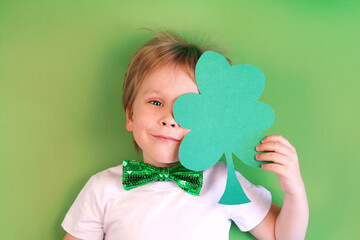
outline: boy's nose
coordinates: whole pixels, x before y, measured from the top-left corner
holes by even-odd
[[[171,113],[169,113],[163,116],[161,120],[161,125],[167,127],[171,127],[175,128],[175,127],[179,126],[176,122],[174,118],[172,111]]]
[[[175,121],[175,123],[168,123],[164,121],[162,121],[162,125],[164,126],[168,126],[175,127],[177,125]]]

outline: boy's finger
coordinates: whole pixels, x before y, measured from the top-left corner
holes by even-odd
[[[261,141],[263,143],[273,141],[281,143],[287,146],[296,152],[296,150],[288,140],[281,135],[270,135],[266,137]]]
[[[256,151],[261,152],[267,151],[271,151],[282,154],[286,156],[288,156],[295,153],[293,149],[279,142],[275,142],[271,141],[273,142],[267,142],[256,146]]]
[[[261,165],[264,170],[273,172],[277,175],[280,176],[278,175],[282,176],[286,170],[286,168],[282,165],[274,163],[266,163],[268,164],[263,164]]]
[[[261,161],[271,161],[275,163],[283,165],[286,164],[287,160],[287,157],[284,155],[278,153],[272,152],[268,152],[270,153],[266,153],[258,154],[255,156],[256,160]]]

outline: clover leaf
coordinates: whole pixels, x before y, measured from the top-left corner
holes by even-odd
[[[237,65],[231,67],[225,57],[216,52],[208,51],[199,58],[195,71],[195,77],[200,94],[190,93],[182,95],[175,101],[173,110],[176,121],[183,127],[191,130],[185,137],[180,145],[179,154],[180,161],[186,168],[196,171],[200,171],[210,168],[224,156],[226,160],[228,169],[226,189],[219,203],[232,205],[250,202],[243,190],[236,176],[233,161],[238,158],[246,164],[253,167],[260,167],[263,162],[255,160],[255,156],[258,152],[254,149],[265,136],[262,132],[269,128],[274,122],[274,112],[271,107],[257,100],[261,95],[265,86],[265,78],[263,72],[257,67],[246,64]]]

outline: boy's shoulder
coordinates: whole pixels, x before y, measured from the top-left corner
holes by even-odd
[[[228,173],[227,164],[224,162],[217,162],[214,166],[204,171],[204,178],[207,180],[203,182],[207,184],[208,185],[217,186],[221,189],[224,188],[225,190],[225,186],[227,182]],[[239,171],[235,170],[235,174],[243,188],[250,188],[257,187],[243,176]]]
[[[204,172],[204,176],[209,177],[213,177],[219,179],[223,179],[223,178],[227,179],[227,164],[224,162],[218,162],[214,165],[208,169],[207,168]]]
[[[123,165],[121,164],[118,165],[113,167],[108,168],[97,173],[93,175],[93,177],[107,179],[117,178],[122,177],[122,173]]]
[[[87,183],[91,188],[96,189],[101,191],[103,190],[110,189],[114,189],[115,188],[119,190],[123,189],[122,184],[122,174],[123,168],[122,164],[119,164],[119,165],[105,169],[95,174],[90,177]]]

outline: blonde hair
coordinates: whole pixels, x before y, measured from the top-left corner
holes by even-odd
[[[130,115],[132,111],[132,107],[141,84],[147,76],[158,67],[170,63],[176,66],[181,66],[191,79],[195,82],[195,67],[198,60],[203,53],[207,50],[222,50],[222,48],[211,48],[203,49],[197,45],[188,43],[185,39],[178,35],[169,31],[164,31],[158,32],[150,30],[156,36],[147,42],[136,50],[131,59],[128,66],[123,87],[123,104],[124,110],[128,109]],[[139,153],[139,147],[133,138],[136,152]],[[231,63],[230,59],[226,59]]]

